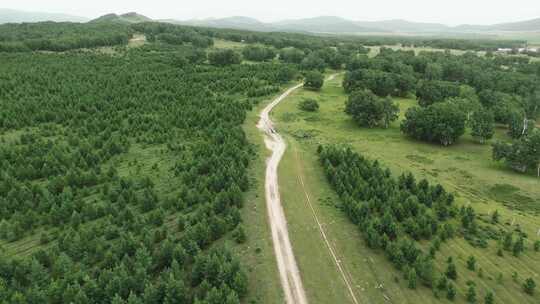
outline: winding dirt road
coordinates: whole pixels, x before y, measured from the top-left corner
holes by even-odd
[[[308,303],[290,241],[287,226],[285,215],[281,203],[278,185],[277,171],[279,163],[285,151],[286,146],[282,137],[277,133],[269,116],[272,109],[291,93],[302,86],[304,84],[299,84],[286,91],[262,110],[257,127],[265,133],[265,143],[268,149],[272,151],[272,155],[267,161],[265,184],[266,201],[270,224],[274,249],[278,265],[280,279],[285,295],[286,303],[291,304],[306,304]]]
[[[290,88],[264,108],[260,115],[260,119],[257,126],[261,131],[265,133],[265,143],[268,149],[273,153],[267,161],[266,175],[265,180],[265,193],[274,249],[278,265],[280,279],[285,295],[286,303],[291,304],[307,304],[308,302],[299,271],[288,234],[287,223],[280,198],[277,172],[279,163],[285,151],[286,146],[284,140],[276,130],[269,116],[272,109],[293,92],[303,86],[303,84],[299,84]],[[326,79],[326,81],[332,80],[337,74],[333,74]],[[336,257],[332,252],[340,271],[343,273]],[[351,286],[347,284],[349,289],[352,293]],[[326,235],[322,232],[326,242]],[[353,294],[354,302],[357,302]]]

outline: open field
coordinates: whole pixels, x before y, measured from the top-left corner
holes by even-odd
[[[491,240],[487,249],[476,249],[459,237],[443,245],[441,252],[452,254],[457,263],[459,278],[457,282],[458,294],[456,303],[464,303],[465,283],[468,279],[474,280],[477,286],[478,298],[482,299],[487,290],[494,290],[496,303],[537,303],[540,299],[538,293],[533,297],[524,294],[520,285],[525,277],[537,278],[540,271],[540,255],[531,249],[532,242],[536,240],[540,221],[536,216],[540,211],[540,181],[535,177],[516,174],[491,161],[491,150],[489,146],[476,144],[469,135],[465,136],[454,146],[445,148],[408,139],[399,132],[399,122],[395,122],[389,129],[363,129],[356,126],[343,112],[345,96],[340,86],[341,77],[325,85],[321,93],[304,90],[299,91],[277,107],[274,116],[279,132],[286,135],[289,144],[280,168],[280,184],[286,214],[295,251],[305,253],[297,256],[308,295],[313,303],[351,303],[340,279],[332,269],[332,260],[323,244],[312,216],[307,209],[298,175],[303,174],[306,187],[330,238],[352,279],[357,296],[362,303],[422,303],[439,302],[428,289],[422,287],[415,291],[408,289],[400,273],[391,266],[382,253],[371,250],[365,246],[357,229],[335,206],[337,198],[326,181],[315,152],[318,143],[342,143],[352,145],[356,151],[378,160],[397,174],[404,171],[412,171],[417,177],[439,182],[454,193],[459,204],[471,204],[481,218],[485,218],[496,209],[501,215],[500,228],[507,228],[510,224],[519,225],[529,236],[524,254],[517,259],[507,252],[504,258],[496,255],[496,244]],[[304,113],[297,109],[298,102],[307,97],[318,98],[321,107],[319,113]],[[483,272],[483,278],[465,269],[465,261],[469,255],[475,255]],[[410,99],[399,99],[402,113],[417,102]],[[441,253],[437,258],[439,272],[447,256]],[[518,273],[517,283],[511,278],[514,271]],[[504,137],[504,130],[498,129],[497,137]],[[317,275],[323,268],[328,275],[323,276]],[[502,276],[501,283],[496,282],[500,272]]]
[[[212,47],[219,49],[239,49],[244,47],[245,45],[244,43],[236,42],[228,40],[218,39],[214,39],[214,46]]]
[[[128,43],[128,47],[138,47],[143,45],[147,42],[146,37],[144,34],[134,34],[132,38],[130,39]]]
[[[447,51],[444,49],[428,47],[407,47],[399,45],[387,45],[383,46],[375,46],[369,47],[370,51],[368,56],[373,57],[377,55],[382,47],[387,48],[394,49],[392,50],[414,51],[416,55],[417,54],[421,52],[442,52]],[[468,51],[458,50],[450,50],[451,53],[455,55],[461,55],[467,52]],[[476,52],[479,54],[485,54],[485,52]]]

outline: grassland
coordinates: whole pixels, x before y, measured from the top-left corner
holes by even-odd
[[[384,46],[375,46],[369,47],[370,51],[368,55],[372,57],[376,56],[379,52],[381,47],[393,49],[393,50],[414,51],[416,55],[417,54],[421,52],[442,52],[447,51],[444,49],[428,47],[409,47],[398,45],[386,45]],[[455,55],[461,55],[467,52],[468,51],[459,50],[455,50],[453,49],[449,51]],[[479,50],[478,54],[485,54],[485,52]]]
[[[517,174],[492,161],[490,145],[480,145],[474,142],[470,136],[465,136],[454,146],[445,148],[408,139],[399,132],[399,121],[387,129],[363,129],[357,126],[343,112],[345,96],[340,84],[342,79],[339,77],[325,85],[321,92],[302,90],[295,93],[276,108],[273,120],[277,122],[279,132],[286,136],[288,148],[280,166],[280,187],[292,241],[309,299],[313,303],[352,303],[340,278],[319,233],[312,215],[308,210],[302,188],[297,176],[303,175],[306,189],[315,205],[315,209],[326,230],[327,234],[354,286],[354,291],[361,303],[439,303],[447,300],[437,300],[427,288],[420,288],[415,291],[408,289],[400,273],[388,263],[382,253],[368,249],[364,244],[357,229],[336,206],[337,198],[326,182],[315,152],[318,143],[338,143],[349,144],[357,151],[369,157],[379,160],[396,174],[411,170],[416,176],[440,183],[455,194],[459,204],[471,204],[484,221],[495,209],[501,214],[502,222],[498,228],[511,229],[510,225],[518,226],[530,236],[526,243],[527,249],[519,259],[506,252],[504,258],[496,255],[496,243],[491,240],[487,249],[475,248],[459,237],[444,245],[437,259],[438,270],[442,271],[447,255],[451,254],[456,262],[460,278],[457,282],[458,294],[455,303],[465,303],[465,282],[469,279],[476,281],[478,298],[482,300],[486,290],[493,290],[497,303],[539,303],[540,297],[538,293],[533,297],[523,294],[520,283],[529,276],[539,281],[540,255],[531,249],[532,242],[538,238],[540,203],[540,180],[534,177]],[[307,97],[318,98],[321,107],[319,113],[306,113],[297,109],[298,102]],[[466,269],[465,261],[469,255],[474,255],[483,271],[482,277]],[[402,113],[417,102],[411,99],[398,99]],[[496,137],[505,138],[504,130],[499,128]],[[517,282],[511,278],[514,270],[518,275]],[[496,278],[502,274],[500,282]]]
[[[244,47],[246,45],[240,42],[236,42],[228,40],[218,39],[214,39],[214,46],[212,47],[219,49],[240,49]]]

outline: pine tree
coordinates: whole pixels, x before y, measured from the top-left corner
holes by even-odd
[[[448,299],[452,301],[455,299],[456,294],[456,290],[454,286],[451,282],[449,282],[447,290],[447,294],[446,295],[447,299]]]
[[[533,295],[535,290],[536,284],[533,278],[527,278],[524,283],[523,288],[526,293],[530,295]]]
[[[473,284],[468,284],[469,286],[467,290],[466,297],[467,302],[470,303],[476,303],[476,292],[475,285]]]
[[[408,283],[408,287],[411,289],[416,289],[417,283],[417,276],[416,272],[414,268],[411,268],[408,273],[407,276]]]
[[[475,260],[474,256],[469,256],[468,260],[467,261],[467,268],[472,271],[476,270],[475,269],[476,263],[476,258]]]
[[[499,215],[498,210],[495,210],[492,214],[491,219],[492,223],[497,224],[495,223],[499,223]]]
[[[457,278],[457,273],[455,263],[454,265],[453,261],[450,261],[447,266],[447,268],[445,272],[445,275],[449,278],[453,280],[456,280]]]
[[[519,237],[514,244],[512,249],[513,255],[517,257],[518,256],[523,252],[524,248],[524,241],[523,237]]]
[[[485,296],[484,301],[485,304],[493,304],[494,302],[494,296],[493,292],[489,291],[488,291]]]

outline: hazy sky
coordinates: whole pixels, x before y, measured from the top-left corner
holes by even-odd
[[[130,11],[135,11],[152,18],[161,19],[166,18],[185,19],[232,16],[240,15],[253,17],[265,21],[273,21],[291,18],[310,17],[322,15],[334,15],[356,20],[406,19],[413,21],[438,22],[452,25],[465,23],[474,24],[486,24],[510,21],[516,21],[540,17],[540,0],[329,0],[325,1],[319,0],[223,0],[219,1],[203,0],[80,0],[0,0],[0,7],[33,11],[39,11],[71,14],[93,18],[109,12],[122,13]]]

